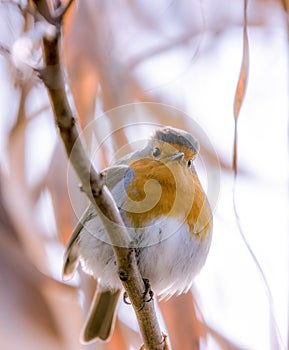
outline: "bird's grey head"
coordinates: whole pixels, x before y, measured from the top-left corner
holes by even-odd
[[[151,138],[153,140],[157,140],[172,144],[176,144],[187,147],[193,151],[197,154],[199,152],[200,146],[198,141],[189,133],[183,130],[175,128],[168,126],[166,126],[155,131]]]

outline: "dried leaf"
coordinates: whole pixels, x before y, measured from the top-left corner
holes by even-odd
[[[249,46],[247,28],[247,10],[248,0],[244,0],[244,15],[243,38],[243,55],[241,69],[238,82],[235,96],[234,109],[235,126],[234,135],[233,165],[233,169],[235,177],[233,192],[233,208],[237,227],[243,241],[254,263],[257,268],[262,279],[268,300],[271,325],[272,325],[271,332],[271,341],[278,345],[282,344],[282,340],[276,319],[273,304],[273,298],[268,280],[258,259],[250,245],[243,230],[240,218],[238,213],[236,201],[236,180],[238,172],[237,165],[237,138],[238,134],[237,129],[237,124],[240,111],[244,98],[248,81],[249,61]],[[287,3],[283,1],[284,8],[287,9]]]
[[[244,14],[243,37],[243,54],[241,68],[237,85],[236,93],[235,94],[234,109],[235,129],[234,138],[233,161],[233,170],[236,176],[237,172],[237,123],[241,107],[245,96],[248,79],[249,65],[249,45],[247,29],[247,6],[248,0],[244,0]]]

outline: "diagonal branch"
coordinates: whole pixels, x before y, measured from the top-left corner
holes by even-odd
[[[82,183],[82,188],[101,216],[109,220],[102,220],[112,243],[115,241],[115,237],[121,237],[122,247],[113,244],[113,246],[118,268],[119,276],[134,308],[138,320],[144,343],[146,349],[163,350],[164,346],[153,303],[146,303],[143,307],[143,294],[145,290],[145,286],[137,266],[134,249],[129,248],[129,240],[128,235],[119,212],[115,203],[101,176],[95,170],[88,157],[83,143],[80,136],[80,130],[77,121],[76,113],[72,111],[68,99],[65,80],[63,72],[60,54],[61,38],[61,22],[62,18],[53,17],[49,22],[57,27],[57,35],[52,39],[43,38],[43,46],[44,68],[38,72],[46,87],[54,113],[56,125],[57,125],[69,159]],[[51,17],[47,13],[48,6],[44,4],[44,0],[33,1],[39,12],[45,11],[45,17],[47,20]]]

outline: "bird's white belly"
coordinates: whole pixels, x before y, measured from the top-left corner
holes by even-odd
[[[199,271],[203,265],[206,259],[210,244],[211,238],[209,237],[203,241],[198,237],[190,234],[188,225],[184,224],[180,225],[180,221],[172,218],[162,218],[152,222],[149,228],[134,230],[134,242],[136,246],[136,255],[138,264],[142,277],[149,279],[153,291],[158,295],[165,297],[184,292],[190,288],[194,277]],[[86,271],[99,280],[103,288],[122,288],[117,272],[117,268],[112,248],[112,246],[100,240],[93,235],[86,230],[82,230],[80,234],[79,246],[80,257]],[[99,231],[100,227],[94,229]]]

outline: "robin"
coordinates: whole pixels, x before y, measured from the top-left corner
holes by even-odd
[[[191,135],[185,131],[170,127],[164,127],[156,130],[149,139],[147,144],[143,149],[130,154],[102,172],[106,180],[106,184],[114,197],[130,236],[131,243],[135,250],[139,270],[144,280],[149,282],[153,292],[162,298],[187,292],[190,288],[194,278],[204,264],[210,247],[212,230],[212,218],[211,209],[194,167],[194,160],[199,151],[198,141]],[[112,246],[103,226],[99,213],[90,205],[76,227],[67,246],[64,258],[63,279],[67,280],[71,278],[80,260],[84,271],[91,275],[99,282],[82,335],[82,342],[87,343],[98,338],[108,342],[113,329],[119,297],[123,289],[118,273]]]

